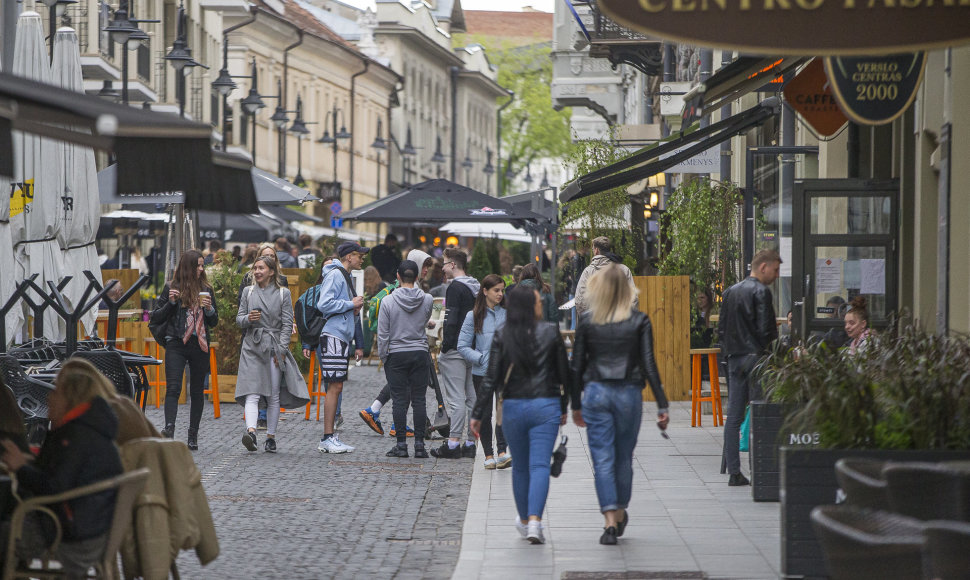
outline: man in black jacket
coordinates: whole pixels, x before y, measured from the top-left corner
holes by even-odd
[[[473,309],[480,285],[476,279],[466,275],[467,255],[457,248],[449,248],[444,251],[443,271],[452,281],[447,288],[445,296],[445,318],[438,364],[441,386],[451,422],[450,438],[438,448],[430,450],[433,456],[447,458],[475,457],[476,449],[474,436],[469,432],[462,447],[461,438],[464,434],[467,418],[477,400],[470,365],[457,351],[457,343],[461,328],[467,313]]]
[[[718,331],[722,352],[726,357],[728,365],[728,411],[724,426],[722,474],[726,468],[730,476],[728,486],[750,485],[750,481],[740,472],[739,432],[747,404],[762,397],[760,382],[752,379],[751,374],[759,358],[768,352],[769,346],[778,336],[772,293],[768,286],[778,278],[782,260],[775,250],[761,250],[753,258],[749,277],[726,290],[723,295]]]

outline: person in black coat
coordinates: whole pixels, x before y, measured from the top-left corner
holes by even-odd
[[[385,236],[384,243],[374,247],[371,252],[371,259],[372,263],[377,269],[382,279],[388,282],[395,282],[394,278],[401,261],[401,253],[398,247],[398,239],[394,234],[390,233]],[[419,268],[423,265],[419,263]]]
[[[21,493],[36,496],[54,495],[121,475],[124,469],[114,440],[118,426],[117,418],[105,400],[96,395],[101,389],[91,378],[63,372],[55,380],[55,389],[48,399],[49,413],[53,428],[48,434],[36,460],[8,439],[2,441],[2,460],[16,475]],[[57,556],[69,574],[79,574],[101,557],[112,521],[116,496],[114,489],[77,498],[53,508],[63,531],[63,538]],[[56,534],[53,524],[45,516],[33,515],[24,522],[24,537],[19,545],[25,554],[36,554],[52,543]],[[5,525],[3,535],[9,532]]]

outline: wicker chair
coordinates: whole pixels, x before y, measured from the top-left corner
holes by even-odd
[[[970,554],[970,524],[961,522],[945,521],[932,521],[927,523],[924,529],[923,561],[925,578],[944,580],[970,580],[970,565],[968,565],[968,554]]]
[[[91,350],[89,351],[77,351],[73,356],[89,361],[114,384],[118,393],[123,396],[134,399],[136,394],[134,381],[124,360],[119,352],[106,350]]]
[[[838,460],[835,465],[836,477],[840,487],[845,493],[847,498],[845,504],[856,507],[890,511],[890,506],[887,491],[887,484],[882,475],[882,470],[885,465],[884,461],[862,458],[853,458],[849,457]]]
[[[11,580],[19,578],[57,578],[67,576],[63,568],[51,568],[50,563],[55,560],[61,543],[61,529],[57,518],[53,518],[56,531],[55,541],[44,554],[29,554],[35,559],[24,563],[15,556],[16,543],[23,533],[24,518],[30,511],[54,517],[50,507],[72,499],[113,489],[117,489],[114,514],[108,533],[104,552],[98,561],[91,563],[97,578],[116,579],[120,578],[117,564],[118,552],[125,536],[131,527],[134,505],[138,494],[144,486],[149,474],[149,469],[138,469],[110,479],[53,496],[34,497],[22,502],[15,508],[11,520],[11,529],[7,546],[3,547],[6,557],[2,576],[3,580]],[[30,567],[36,560],[40,560],[41,569]]]
[[[950,468],[944,463],[914,462],[886,463],[882,473],[888,485],[888,497],[892,510],[897,513],[924,521],[935,520],[951,520],[970,522],[970,476],[964,471]]]
[[[47,400],[49,395],[54,389],[53,385],[32,378],[26,374],[19,361],[10,354],[0,354],[0,373],[3,377],[3,381],[13,392],[19,407],[27,420],[35,419],[46,420],[48,416],[48,407]]]
[[[922,577],[922,523],[917,520],[886,512],[846,506],[818,506],[811,511],[811,520],[822,549],[828,571],[832,580],[909,580]]]

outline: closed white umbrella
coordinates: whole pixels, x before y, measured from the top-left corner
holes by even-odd
[[[4,193],[10,191],[10,180],[0,175],[0,205],[0,271],[8,273],[0,277],[0,305],[5,304],[15,290],[15,277],[9,274],[14,273],[15,267],[11,238],[10,217],[10,196]],[[23,313],[21,308],[13,308],[6,316],[4,321],[6,329],[7,344],[3,346],[9,346],[14,340],[15,335],[23,325]]]
[[[47,280],[58,282],[63,263],[57,239],[63,217],[63,181],[61,153],[55,141],[15,131],[13,135],[15,187],[10,201],[11,235],[14,246],[14,256],[18,266],[15,271],[18,280],[37,272],[37,283],[48,292]],[[22,13],[18,21],[12,74],[39,82],[51,84],[51,77],[41,18],[38,13],[30,11]],[[59,341],[64,339],[63,321],[48,309],[44,322],[44,337],[54,341]]]
[[[83,293],[89,282],[83,271],[88,270],[101,282],[101,272],[95,244],[101,213],[94,149],[75,144],[57,141],[63,164],[64,177],[60,213],[63,219],[57,238],[64,265],[63,276],[73,276],[63,294],[73,307],[77,307]],[[55,38],[52,68],[53,83],[65,89],[83,93],[83,86],[78,39],[74,28],[63,27],[58,30]],[[92,309],[81,320],[87,335],[93,334],[96,327],[97,309]]]

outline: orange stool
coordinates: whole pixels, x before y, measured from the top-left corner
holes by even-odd
[[[325,399],[326,393],[323,389],[322,372],[319,370],[316,359],[316,353],[314,349],[311,353],[309,361],[309,370],[307,384],[310,401],[306,406],[305,416],[305,420],[310,420],[310,408],[313,403],[314,399],[316,399],[317,408],[316,413],[316,420],[320,421],[320,411],[322,404],[321,399]]]
[[[209,389],[203,391],[204,395],[211,395],[211,399],[214,407],[214,418],[220,418],[221,413],[220,408],[220,397],[218,383],[218,370],[216,356],[216,345],[210,342],[209,347],[210,373]]]
[[[147,374],[149,378],[149,387],[154,390],[156,410],[161,407],[161,387],[166,386],[166,380],[162,377],[164,370],[164,364],[162,365],[152,365],[147,370]],[[163,348],[151,337],[145,339],[143,354],[158,359],[162,359],[162,354]],[[143,405],[144,401],[138,402]],[[147,392],[144,396],[148,396]]]
[[[706,348],[702,349],[690,349],[692,364],[692,408],[691,423],[692,427],[702,426],[701,402],[710,402],[712,406],[712,414],[714,426],[723,425],[723,414],[721,402],[717,357],[720,352],[720,348]],[[702,397],[701,385],[702,381],[701,362],[704,356],[707,356],[709,369],[711,389],[709,397]]]

